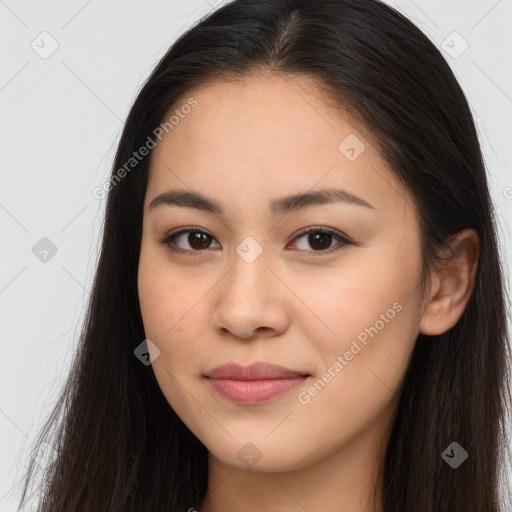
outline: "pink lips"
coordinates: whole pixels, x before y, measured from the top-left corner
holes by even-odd
[[[307,373],[295,371],[276,365],[260,362],[246,367],[231,363],[217,367],[205,375],[213,389],[222,396],[238,404],[256,404],[270,399],[288,391],[302,382],[309,376]]]

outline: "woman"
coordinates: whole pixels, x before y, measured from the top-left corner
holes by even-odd
[[[159,63],[140,92],[127,119],[108,186],[99,191],[108,195],[101,254],[81,340],[67,385],[39,440],[51,443],[57,456],[44,475],[40,508],[41,512],[217,510],[443,512],[497,512],[505,503],[498,484],[503,461],[505,412],[511,396],[506,371],[508,352],[503,284],[492,206],[478,139],[467,101],[448,64],[427,37],[407,19],[381,2],[364,0],[235,0],[212,13],[179,38]],[[22,504],[35,468],[30,466]]]

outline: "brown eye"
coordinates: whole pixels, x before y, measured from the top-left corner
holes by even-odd
[[[334,247],[331,243],[338,241],[338,245],[343,246],[347,245],[351,243],[348,239],[335,231],[329,229],[312,227],[314,228],[309,228],[296,237],[295,240],[305,239],[307,241],[299,249],[311,252],[328,252],[328,250]],[[307,248],[312,247],[313,251]]]
[[[160,242],[169,247],[172,251],[179,252],[199,253],[206,250],[212,249],[211,245],[213,241],[218,244],[216,248],[220,248],[220,246],[213,236],[206,232],[198,229],[182,229],[181,231],[167,236]],[[337,241],[339,248],[352,243],[347,238],[336,231],[326,228],[312,227],[305,230],[295,238],[294,242],[301,239],[306,239],[305,247],[299,247],[299,249],[308,252],[326,253],[337,246],[332,244]]]
[[[201,232],[190,232],[187,237],[187,241],[193,249],[199,250],[208,248],[211,242],[212,238],[211,236]]]
[[[312,248],[320,250],[329,249],[331,245],[333,239],[333,235],[329,233],[316,233],[312,234],[308,234],[308,242]]]
[[[211,235],[203,231],[197,230],[192,230],[183,230],[177,233],[168,236],[161,242],[166,245],[171,249],[180,252],[190,251],[193,252],[197,252],[211,248],[210,245],[214,239]]]

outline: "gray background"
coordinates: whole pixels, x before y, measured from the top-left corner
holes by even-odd
[[[18,489],[30,447],[65,378],[78,335],[97,254],[104,202],[93,197],[93,189],[107,182],[113,155],[127,113],[143,80],[177,36],[221,2],[195,0],[111,1],[107,3],[96,0],[35,2],[0,0],[0,126],[1,176],[0,199],[1,258],[0,273],[0,306],[2,333],[0,367],[0,512],[14,512]],[[389,2],[413,20],[443,51],[465,91],[474,112],[489,173],[490,185],[498,213],[500,234],[507,271],[511,261],[512,178],[511,169],[512,68],[510,64],[512,0],[431,1],[405,0]],[[58,250],[45,256],[32,248],[45,236]],[[52,46],[59,45],[51,55]]]

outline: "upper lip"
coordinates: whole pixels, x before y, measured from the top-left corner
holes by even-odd
[[[204,375],[209,378],[221,379],[254,380],[291,378],[301,376],[308,376],[307,372],[297,371],[286,368],[281,366],[263,362],[256,362],[247,366],[243,366],[236,363],[230,363],[219,366],[211,370]]]

